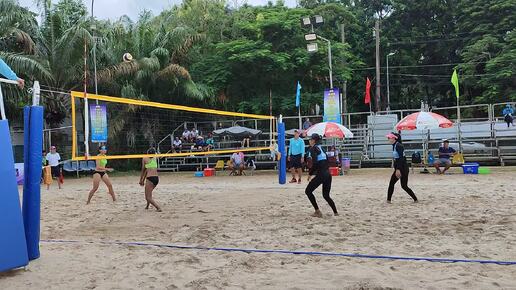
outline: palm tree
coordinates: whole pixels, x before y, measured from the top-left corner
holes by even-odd
[[[136,24],[126,18],[122,18],[109,29],[99,46],[98,63],[112,64],[99,71],[98,78],[99,84],[104,91],[127,98],[156,101],[158,102],[190,104],[211,97],[212,93],[208,88],[195,84],[185,66],[192,48],[205,39],[204,35],[198,34],[185,27],[178,27],[169,29],[163,25],[153,23],[150,13],[143,13]],[[132,145],[141,132],[151,132],[138,137],[147,140],[150,145],[154,144],[166,132],[170,133],[174,125],[157,119],[149,119],[146,108],[125,106],[110,117],[110,135],[113,137],[125,132],[126,137],[118,140],[123,144]],[[130,62],[120,62],[122,54],[129,52],[134,56],[135,60]]]
[[[35,40],[39,38],[39,28],[34,14],[25,8],[21,7],[13,0],[0,0],[0,58],[4,59],[19,76],[27,80],[26,86],[31,86],[30,81],[35,79],[40,80],[47,80],[52,79],[52,75],[48,69],[39,61],[37,47]],[[10,86],[4,86],[5,105],[7,109],[7,114],[10,119],[19,120],[21,115],[15,111],[27,102],[26,94],[17,88]]]

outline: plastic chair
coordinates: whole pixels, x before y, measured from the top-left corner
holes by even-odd
[[[80,161],[79,164],[79,171],[89,171],[91,170],[88,165],[88,162],[86,161]]]
[[[452,164],[457,165],[461,165],[465,163],[465,160],[463,154],[458,152],[458,153],[455,154],[452,159]]]
[[[88,162],[88,166],[89,170],[94,171],[96,168],[96,161],[92,160],[89,160]]]
[[[63,164],[63,170],[67,172],[73,172],[77,170],[72,168],[72,163],[74,162],[70,161],[65,161]]]
[[[82,171],[79,167],[79,165],[77,161],[71,161],[71,165],[72,171]]]
[[[216,169],[214,170],[224,170],[225,165],[224,160],[218,160],[214,168]]]

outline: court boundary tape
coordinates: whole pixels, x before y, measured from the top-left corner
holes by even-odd
[[[419,261],[443,263],[474,263],[485,264],[508,265],[516,265],[516,261],[481,260],[475,259],[436,258],[430,257],[419,257],[397,256],[381,255],[359,254],[348,253],[328,252],[306,251],[277,250],[271,249],[252,249],[238,248],[216,247],[195,246],[168,244],[145,242],[104,241],[89,241],[69,240],[48,239],[40,241],[43,243],[64,243],[93,244],[114,245],[131,246],[154,247],[187,250],[215,251],[230,252],[255,253],[288,254],[314,256],[330,256],[354,258],[390,260]]]

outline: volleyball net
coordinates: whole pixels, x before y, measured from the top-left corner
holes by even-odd
[[[147,101],[143,100],[108,96],[71,91],[72,143],[72,160],[78,161],[98,159],[97,155],[99,146],[106,146],[108,150],[108,156],[101,158],[112,159],[128,159],[150,157],[183,157],[230,154],[237,151],[248,152],[256,152],[264,150],[270,150],[271,141],[277,136],[276,123],[273,116],[226,111]],[[148,148],[156,148],[156,154],[147,154]]]

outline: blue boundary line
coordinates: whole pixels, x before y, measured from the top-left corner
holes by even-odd
[[[188,250],[219,251],[230,252],[257,253],[291,254],[298,255],[323,256],[332,256],[353,258],[372,259],[394,260],[415,261],[420,261],[446,263],[476,263],[485,264],[508,265],[516,265],[516,261],[479,260],[475,259],[465,259],[443,258],[421,257],[390,256],[386,255],[376,255],[362,254],[342,253],[328,252],[306,251],[275,250],[253,249],[236,248],[214,247],[192,246],[185,246],[169,244],[165,244],[141,242],[128,242],[106,241],[97,241],[59,240],[41,240],[42,243],[74,243],[97,244],[113,245],[136,246],[159,247]]]

